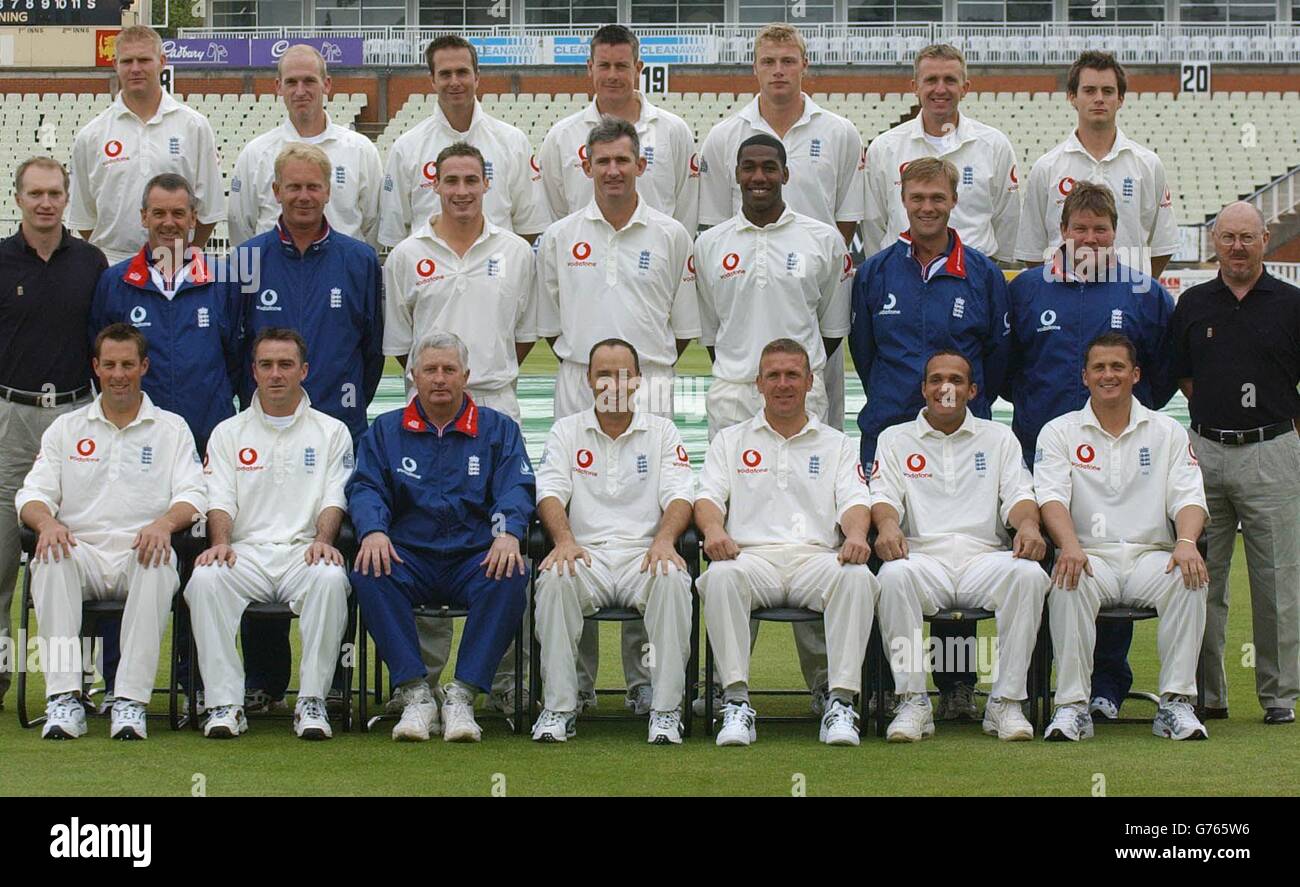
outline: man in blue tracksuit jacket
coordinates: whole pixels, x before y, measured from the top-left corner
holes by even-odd
[[[1103,185],[1077,181],[1063,204],[1061,230],[1063,242],[1050,263],[1021,272],[1010,285],[1012,307],[1006,334],[1010,342],[1011,364],[1001,396],[1014,405],[1013,427],[1031,471],[1036,458],[1038,433],[1049,420],[1083,407],[1090,395],[1082,379],[1087,343],[1100,334],[1111,331],[1122,332],[1136,345],[1141,376],[1132,393],[1146,407],[1157,411],[1166,405],[1178,386],[1171,369],[1172,343],[1169,328],[1175,302],[1154,278],[1115,259],[1113,248],[1117,211],[1113,194]],[[1097,628],[1090,714],[1101,717],[1115,718],[1133,682],[1127,656],[1132,637],[1132,623],[1103,623]]]
[[[274,188],[283,211],[275,226],[237,246],[228,259],[230,277],[240,279],[247,348],[261,329],[274,327],[296,329],[307,342],[309,371],[303,386],[315,408],[347,424],[355,443],[367,427],[367,408],[378,387],[384,368],[382,275],[376,253],[369,245],[332,229],[326,218],[331,167],[328,157],[313,145],[293,144],[277,160]],[[241,626],[248,694],[246,709],[253,710],[282,700],[289,682],[291,659],[288,622],[277,620],[245,620]],[[240,399],[247,404],[255,387],[251,372],[251,349],[244,352]],[[342,668],[336,673],[334,691],[341,688]]]
[[[108,268],[100,278],[91,306],[88,332],[91,342],[100,330],[114,322],[126,322],[143,331],[149,343],[149,367],[141,386],[159,408],[181,415],[191,430],[201,454],[215,426],[235,413],[234,400],[244,345],[238,283],[231,282],[218,263],[190,246],[186,239],[197,222],[194,191],[183,176],[163,173],[150,180],[145,189],[141,221],[147,232],[147,243],[136,255]],[[100,624],[105,639],[103,657],[107,692],[112,693],[118,661],[118,620]],[[188,677],[188,655],[181,662],[181,679]]]
[[[991,405],[1005,378],[1008,342],[1002,332],[1009,305],[1005,276],[991,259],[964,244],[947,222],[956,203],[958,173],[951,161],[930,157],[911,161],[902,172],[900,186],[910,228],[893,244],[866,261],[857,271],[852,294],[853,317],[849,339],[850,349],[868,401],[858,417],[862,466],[872,466],[878,436],[886,427],[914,419],[925,404],[921,386],[925,363],[936,350],[956,349],[970,362],[978,394],[967,406],[978,418],[991,419]],[[935,717],[974,717],[974,672],[947,672],[936,662],[935,681],[942,694]],[[938,637],[973,635],[973,628],[935,626],[931,633]]]
[[[391,686],[405,706],[394,739],[426,739],[437,723],[437,711],[421,657],[412,605],[436,603],[469,609],[457,656],[455,679],[447,686],[444,713],[444,740],[477,740],[480,735],[471,710],[476,694],[490,687],[498,665],[518,629],[526,601],[527,568],[520,552],[534,510],[535,480],[519,427],[509,416],[477,405],[465,392],[469,374],[465,346],[453,333],[433,332],[418,340],[411,367],[417,395],[405,408],[380,415],[358,444],[356,469],[347,489],[350,516],[361,544],[351,582],[366,625],[389,669]]]

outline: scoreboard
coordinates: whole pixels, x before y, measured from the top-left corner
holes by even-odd
[[[82,26],[119,27],[122,21],[122,3],[118,0],[0,0],[0,26],[29,27],[60,26]]]

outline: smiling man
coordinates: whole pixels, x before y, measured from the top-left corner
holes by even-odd
[[[901,197],[900,179],[905,165],[921,157],[936,156],[950,160],[960,172],[957,201],[949,222],[967,245],[1008,264],[1013,261],[1021,209],[1014,147],[1005,134],[960,112],[960,105],[970,88],[965,59],[959,48],[938,43],[924,49],[916,55],[912,85],[921,109],[918,115],[873,139],[867,153],[865,220],[863,224],[863,251],[868,257],[894,241],[910,224]]]
[[[1082,378],[1090,393],[1084,408],[1052,419],[1040,433],[1040,457],[1035,460],[1034,485],[1043,520],[1058,548],[1049,607],[1057,680],[1054,715],[1043,737],[1050,741],[1077,741],[1094,735],[1088,706],[1097,614],[1102,606],[1124,605],[1155,608],[1160,614],[1157,643],[1160,662],[1159,709],[1152,726],[1155,735],[1176,740],[1205,739],[1209,735],[1193,711],[1198,660],[1205,625],[1208,575],[1196,543],[1208,516],[1201,471],[1186,430],[1172,418],[1143,407],[1132,394],[1141,372],[1134,344],[1120,332],[1107,332],[1093,339],[1087,347]]]
[[[114,65],[120,88],[115,101],[77,132],[72,150],[69,225],[104,252],[112,264],[134,255],[146,238],[136,225],[133,205],[147,180],[165,172],[182,176],[191,184],[195,197],[193,244],[202,250],[217,223],[226,219],[224,193],[213,131],[207,119],[163,90],[159,76],[166,62],[158,32],[138,24],[118,32]]]
[[[678,220],[692,234],[697,225],[699,171],[692,130],[681,117],[654,106],[638,88],[643,63],[639,56],[639,41],[630,29],[622,25],[606,25],[597,29],[591,39],[587,70],[595,94],[591,106],[556,123],[545,136],[538,158],[542,183],[553,218],[559,219],[584,206],[592,195],[592,183],[583,170],[587,135],[600,121],[606,113],[634,124],[647,168],[638,185],[640,196],[656,209]]]
[[[80,642],[83,599],[126,599],[121,621],[121,666],[116,683],[109,737],[123,740],[147,738],[146,715],[172,600],[180,582],[170,537],[207,509],[204,484],[194,438],[181,417],[157,407],[140,386],[150,367],[146,337],[128,324],[114,323],[95,336],[92,366],[102,392],[92,403],[59,417],[43,434],[39,456],[15,500],[22,522],[39,534],[32,562],[32,593],[43,649],[66,654],[41,665],[46,672],[47,718],[41,737],[49,739],[76,739],[87,731],[81,699],[85,667]]]
[[[380,199],[379,239],[382,244],[393,248],[438,211],[437,156],[449,144],[463,142],[478,148],[485,159],[486,179],[489,187],[483,210],[489,221],[532,242],[546,226],[550,218],[539,183],[534,181],[530,161],[533,151],[523,131],[484,112],[476,94],[479,83],[478,52],[466,38],[451,34],[437,37],[426,47],[425,56],[437,101],[433,114],[400,136],[389,150]]]
[[[277,159],[287,144],[302,143],[317,146],[327,155],[330,167],[328,176],[329,192],[327,213],[332,229],[377,247],[379,198],[383,175],[380,156],[374,143],[362,134],[333,122],[324,106],[333,86],[324,59],[314,47],[301,44],[288,47],[277,64],[276,90],[286,109],[286,118],[281,125],[251,140],[237,158],[230,184],[228,219],[231,244],[239,244],[274,227],[282,211],[273,189]]]
[[[1064,239],[1060,232],[1064,203],[1077,183],[1091,182],[1107,186],[1118,199],[1114,242],[1125,264],[1158,278],[1179,246],[1177,221],[1163,163],[1154,152],[1126,137],[1117,125],[1117,116],[1124,103],[1127,87],[1126,72],[1112,54],[1089,49],[1071,66],[1067,79],[1067,98],[1078,114],[1077,127],[1067,140],[1040,157],[1033,165],[1026,186],[1014,257],[1032,266],[1045,263]]]

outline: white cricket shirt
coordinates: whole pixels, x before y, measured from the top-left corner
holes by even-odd
[[[901,172],[909,162],[934,155],[953,162],[958,172],[958,198],[948,224],[957,230],[964,243],[989,256],[1006,261],[1013,261],[1021,209],[1016,155],[1009,138],[1002,132],[961,113],[956,129],[938,146],[925,134],[920,114],[875,138],[867,149],[864,237],[864,253],[869,257],[893,242],[911,227],[901,198]]]
[[[805,93],[803,114],[781,140],[786,149],[789,181],[784,190],[784,198],[792,210],[834,226],[836,222],[860,222],[864,214],[864,153],[860,135],[851,122],[816,105]],[[700,151],[699,224],[716,226],[741,210],[741,192],[736,180],[737,152],[742,141],[760,132],[777,137],[773,129],[760,115],[758,97],[733,116],[715,125],[706,136]]]
[[[519,374],[514,343],[537,341],[533,250],[525,240],[489,222],[462,258],[434,232],[431,220],[419,225],[414,233],[393,248],[384,265],[385,321],[383,350],[386,355],[406,357],[418,336],[439,329],[457,334],[469,351],[470,381],[475,388],[494,389],[513,384]]]
[[[348,236],[366,241],[377,248],[379,198],[383,175],[378,149],[366,136],[330,121],[327,114],[326,128],[319,136],[302,137],[290,120],[250,141],[238,157],[230,184],[227,218],[232,245],[237,245],[274,227],[282,210],[273,193],[274,163],[279,154],[289,143],[313,144],[325,153],[333,166],[330,178],[330,196],[325,213],[332,228]]]
[[[351,434],[342,422],[312,408],[305,391],[288,427],[277,428],[263,411],[256,392],[249,408],[217,425],[210,438],[204,468],[210,510],[222,510],[233,519],[231,541],[258,544],[300,545],[315,540],[317,518],[326,507],[348,508],[344,489],[354,466]]]
[[[664,512],[674,499],[691,505],[693,480],[689,458],[677,428],[670,419],[637,410],[628,429],[614,440],[602,431],[593,408],[554,421],[537,472],[537,502],[553,497],[568,508],[568,519],[577,543],[584,546],[649,547]]]
[[[976,555],[1009,548],[1010,539],[1006,529],[1013,507],[1023,501],[1035,502],[1033,481],[1023,462],[1021,448],[1009,426],[976,417],[968,409],[962,425],[950,435],[937,430],[926,420],[924,408],[914,420],[887,427],[879,436],[870,479],[872,503],[893,506],[912,551],[932,555],[955,569]]]
[[[710,444],[699,481],[697,500],[706,499],[718,506],[726,517],[726,530],[740,548],[758,545],[813,545],[836,550],[840,544],[837,526],[852,506],[870,507],[871,501],[865,473],[860,465],[857,444],[838,430],[826,425],[809,412],[807,425],[788,440],[771,428],[762,410],[754,418],[719,431]]]
[[[752,382],[757,376],[759,356],[764,345],[780,336],[797,340],[809,353],[812,372],[820,374],[827,360],[822,338],[842,338],[849,333],[853,267],[842,236],[837,229],[786,208],[778,220],[764,227],[756,226],[740,213],[700,234],[695,244],[694,263],[700,306],[701,344],[715,347],[714,378],[741,383]]]
[[[1092,409],[1091,400],[1082,408],[1049,421],[1040,432],[1035,456],[1034,485],[1039,505],[1057,501],[1069,508],[1080,543],[1086,550],[1107,543],[1135,544],[1171,550],[1175,541],[1173,522],[1180,509],[1193,504],[1208,512],[1200,469],[1186,430],[1173,418],[1143,407],[1134,397],[1128,426],[1115,438],[1103,430]]]
[[[677,219],[692,235],[697,228],[699,170],[692,130],[683,119],[650,103],[644,94],[638,93],[641,114],[635,124],[646,169],[637,181],[638,194],[654,208]],[[582,169],[588,135],[601,117],[594,100],[587,108],[561,120],[552,127],[544,139],[538,158],[542,182],[552,218],[559,220],[584,206],[593,198],[593,184]]]
[[[80,542],[112,552],[128,551],[137,532],[180,502],[187,502],[202,514],[208,507],[201,465],[192,434],[182,417],[157,408],[144,393],[137,417],[122,430],[104,417],[100,394],[88,405],[59,416],[42,435],[41,450],[14,501],[18,513],[28,502],[41,502]]]
[[[559,359],[586,363],[592,345],[610,336],[625,339],[637,349],[642,362],[669,369],[677,360],[675,340],[697,338],[701,333],[694,272],[690,269],[691,239],[682,224],[653,208],[642,198],[627,224],[618,232],[606,221],[594,199],[582,209],[553,224],[544,234],[538,247],[538,334],[543,337],[558,336],[553,350]]]
[[[463,142],[479,149],[485,160],[485,174],[489,187],[483,202],[484,214],[493,224],[519,234],[537,234],[544,230],[550,219],[539,184],[534,181],[531,167],[532,149],[525,134],[515,127],[485,113],[477,100],[469,128],[466,132],[454,130],[437,104],[429,117],[399,137],[389,150],[380,198],[379,241],[386,246],[394,246],[409,235],[414,227],[439,212],[439,199],[434,188],[437,155],[452,143]]]
[[[1045,261],[1045,256],[1061,244],[1060,226],[1063,203],[1076,181],[1087,181],[1108,186],[1114,195],[1119,216],[1114,245],[1123,248],[1149,247],[1151,256],[1173,255],[1180,245],[1177,222],[1163,164],[1155,153],[1119,132],[1109,153],[1098,162],[1082,145],[1074,131],[1065,141],[1039,158],[1032,167],[1026,187],[1016,248],[1016,258],[1022,261]],[[1144,262],[1143,270],[1149,272],[1149,262]]]
[[[196,193],[198,221],[207,225],[226,219],[226,204],[214,136],[208,119],[164,92],[154,117],[144,122],[126,107],[121,94],[76,134],[72,152],[68,225],[75,230],[93,230],[90,242],[102,249],[111,265],[135,254],[148,239],[140,218],[140,208],[146,185],[156,175],[169,172],[183,175]]]

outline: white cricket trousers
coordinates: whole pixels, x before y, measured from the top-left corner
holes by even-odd
[[[922,639],[923,615],[932,615],[943,607],[978,607],[995,612],[997,631],[997,656],[992,658],[994,673],[992,696],[1006,700],[1021,701],[1027,699],[1027,674],[1051,578],[1037,561],[1014,558],[1008,550],[977,555],[956,569],[935,556],[912,552],[908,558],[885,562],[877,573],[880,585],[879,616],[882,638],[890,657],[897,694],[926,693],[926,649]],[[968,662],[968,670],[975,670],[973,663]]]
[[[32,592],[38,623],[38,636],[46,651],[56,652],[53,662],[46,661],[46,695],[51,696],[83,690],[83,668],[80,641],[83,600],[126,600],[120,631],[121,658],[114,687],[115,697],[148,704],[152,696],[162,640],[174,596],[179,587],[176,553],[172,551],[169,563],[156,566],[141,566],[134,550],[108,551],[80,542],[71,549],[71,557],[32,562]]]
[[[1119,605],[1153,607],[1158,611],[1157,651],[1161,663],[1159,693],[1195,696],[1197,664],[1205,626],[1208,586],[1187,590],[1179,569],[1164,572],[1172,553],[1130,545],[1112,545],[1104,553],[1094,549],[1085,549],[1094,576],[1082,574],[1075,590],[1053,588],[1048,606],[1058,685],[1055,697],[1056,706],[1090,701],[1097,614],[1102,606]]]
[[[720,430],[750,420],[766,405],[754,382],[735,382],[714,378],[709,385],[705,405],[708,422],[708,437],[710,441]],[[806,408],[824,422],[828,422],[829,406],[825,383],[821,374],[817,374],[807,395]]]
[[[579,641],[585,626],[584,618],[607,606],[634,607],[644,615],[645,629],[649,639],[648,659],[653,711],[672,711],[680,709],[684,693],[691,623],[690,574],[670,564],[668,574],[640,572],[647,548],[587,549],[593,562],[590,567],[578,560],[576,576],[553,567],[538,574],[535,618],[541,649],[540,656],[545,708],[566,712],[577,710]]]
[[[594,397],[587,378],[588,363],[571,360],[562,360],[559,365],[555,380],[553,414],[556,419],[591,409],[594,404]],[[673,368],[648,363],[643,360],[641,364],[641,383],[635,395],[637,409],[670,419],[674,417],[673,389],[675,374]]]
[[[880,585],[866,565],[841,565],[835,552],[815,546],[795,545],[746,547],[736,559],[713,561],[697,582],[721,686],[748,685],[750,653],[750,612],[758,607],[800,607],[823,613],[827,645],[829,689],[857,693],[861,688],[861,673]]]
[[[304,557],[309,545],[233,543],[236,559],[234,566],[212,564],[195,567],[185,589],[205,687],[207,708],[243,704],[245,672],[235,644],[244,610],[251,603],[287,603],[299,619],[302,643],[298,697],[325,697],[332,680],[347,622],[347,600],[350,588],[345,567],[318,562],[308,566]]]

